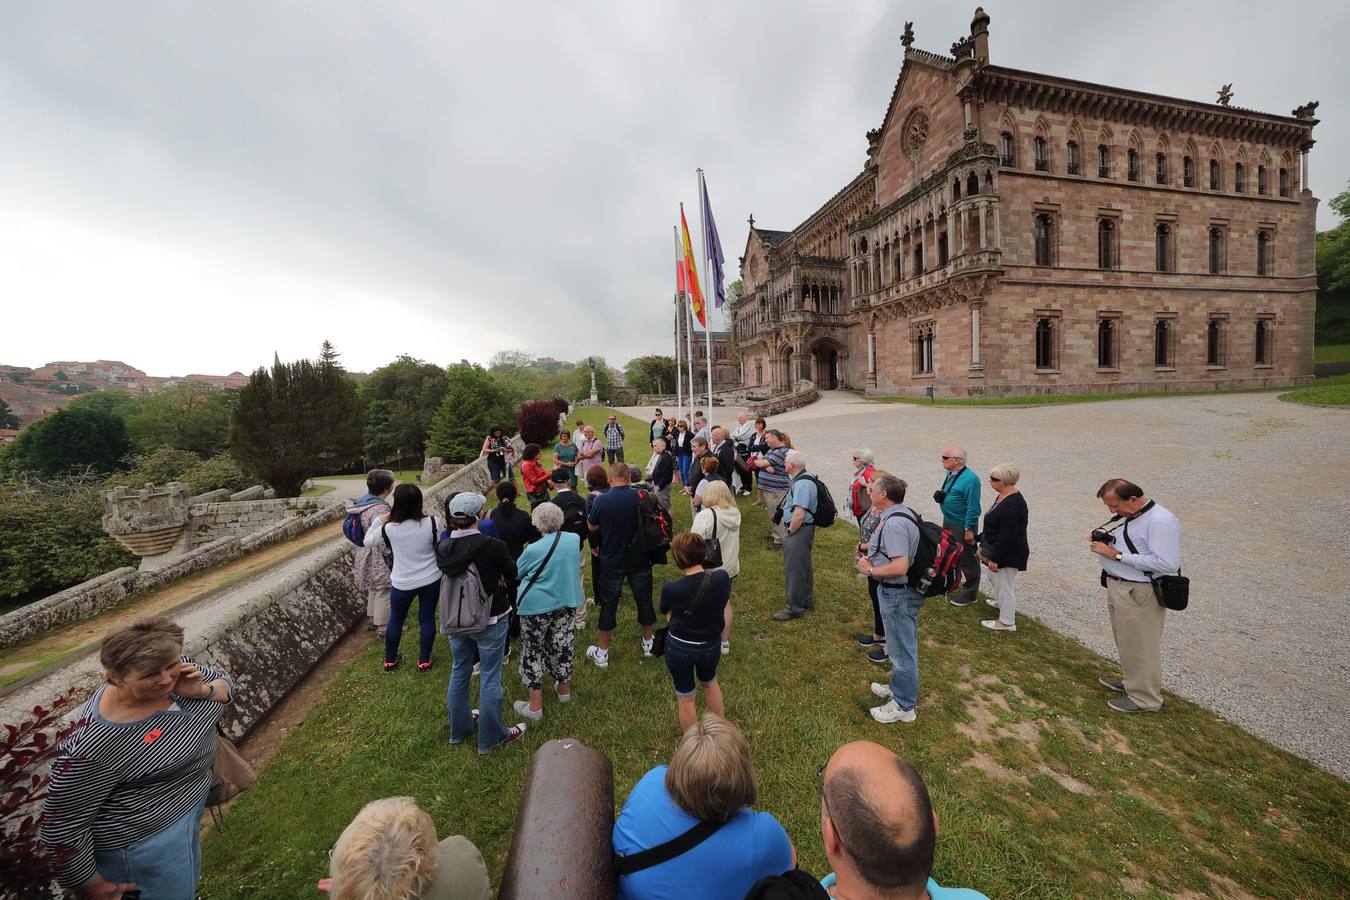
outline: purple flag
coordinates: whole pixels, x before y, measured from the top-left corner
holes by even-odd
[[[721,309],[725,302],[725,290],[723,282],[724,255],[711,209],[705,180],[703,180],[704,242],[710,257],[711,273],[715,298],[715,308]]]

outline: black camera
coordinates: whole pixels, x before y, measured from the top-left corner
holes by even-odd
[[[944,502],[947,496],[947,491],[943,490],[936,490],[933,495],[934,502],[940,505]]]
[[[1113,545],[1115,541],[1115,535],[1108,531],[1101,529],[1094,529],[1090,534],[1090,540],[1094,542],[1098,542],[1110,545]]]

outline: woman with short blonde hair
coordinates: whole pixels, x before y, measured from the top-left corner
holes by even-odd
[[[1014,580],[1016,573],[1025,570],[1029,559],[1029,550],[1027,538],[1028,508],[1024,497],[1016,486],[1021,473],[1015,465],[1004,462],[992,467],[989,476],[990,487],[998,494],[984,516],[984,529],[979,542],[979,557],[989,570],[996,599],[985,601],[999,610],[999,616],[994,619],[981,621],[984,627],[997,631],[1015,631],[1016,598]]]
[[[489,898],[491,894],[486,868],[479,850],[463,836],[452,836],[438,843],[432,818],[409,797],[392,797],[373,801],[364,806],[335,842],[330,855],[330,878],[318,883],[335,900],[451,900],[455,898]]]
[[[629,795],[615,823],[612,838],[620,880],[619,896],[628,900],[671,896],[670,885],[679,884],[681,894],[691,897],[742,897],[763,876],[782,873],[793,867],[794,853],[789,837],[774,816],[751,808],[757,800],[757,782],[746,739],[735,725],[716,714],[706,713],[683,733],[669,766],[659,766],[644,775]],[[631,865],[626,862],[644,851],[661,845],[705,823],[716,827],[709,837],[671,860],[644,867],[636,859]]]

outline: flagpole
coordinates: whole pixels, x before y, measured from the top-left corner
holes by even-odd
[[[683,401],[681,367],[680,363],[681,355],[681,328],[682,314],[680,282],[678,276],[683,266],[683,262],[679,239],[678,226],[672,227],[677,267],[677,282],[674,300],[675,306],[675,331],[674,335],[675,347],[674,359],[676,364],[677,398],[676,408],[678,417]]]
[[[711,423],[713,415],[713,392],[711,350],[711,327],[713,310],[708,307],[709,299],[714,295],[710,292],[712,275],[711,250],[708,240],[703,169],[697,169],[698,176],[700,215],[704,261],[704,288],[703,292],[705,317],[705,355],[707,375],[708,405],[708,416]]]
[[[694,407],[696,403],[695,386],[695,368],[692,338],[695,328],[695,318],[693,312],[691,299],[687,290],[686,292],[684,307],[685,311],[685,330],[686,360],[688,376],[689,390],[687,394],[688,404],[688,419],[692,431],[694,416]],[[686,271],[686,280],[691,276]]]

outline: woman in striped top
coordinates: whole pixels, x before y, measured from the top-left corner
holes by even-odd
[[[183,629],[165,617],[151,617],[104,637],[100,654],[107,678],[79,714],[84,726],[63,743],[53,769],[44,811],[43,840],[50,848],[68,851],[58,865],[58,882],[81,897],[113,900],[137,888],[145,898],[193,898],[200,871],[199,821],[212,780],[216,728],[225,704],[233,699],[233,679],[182,656]]]

